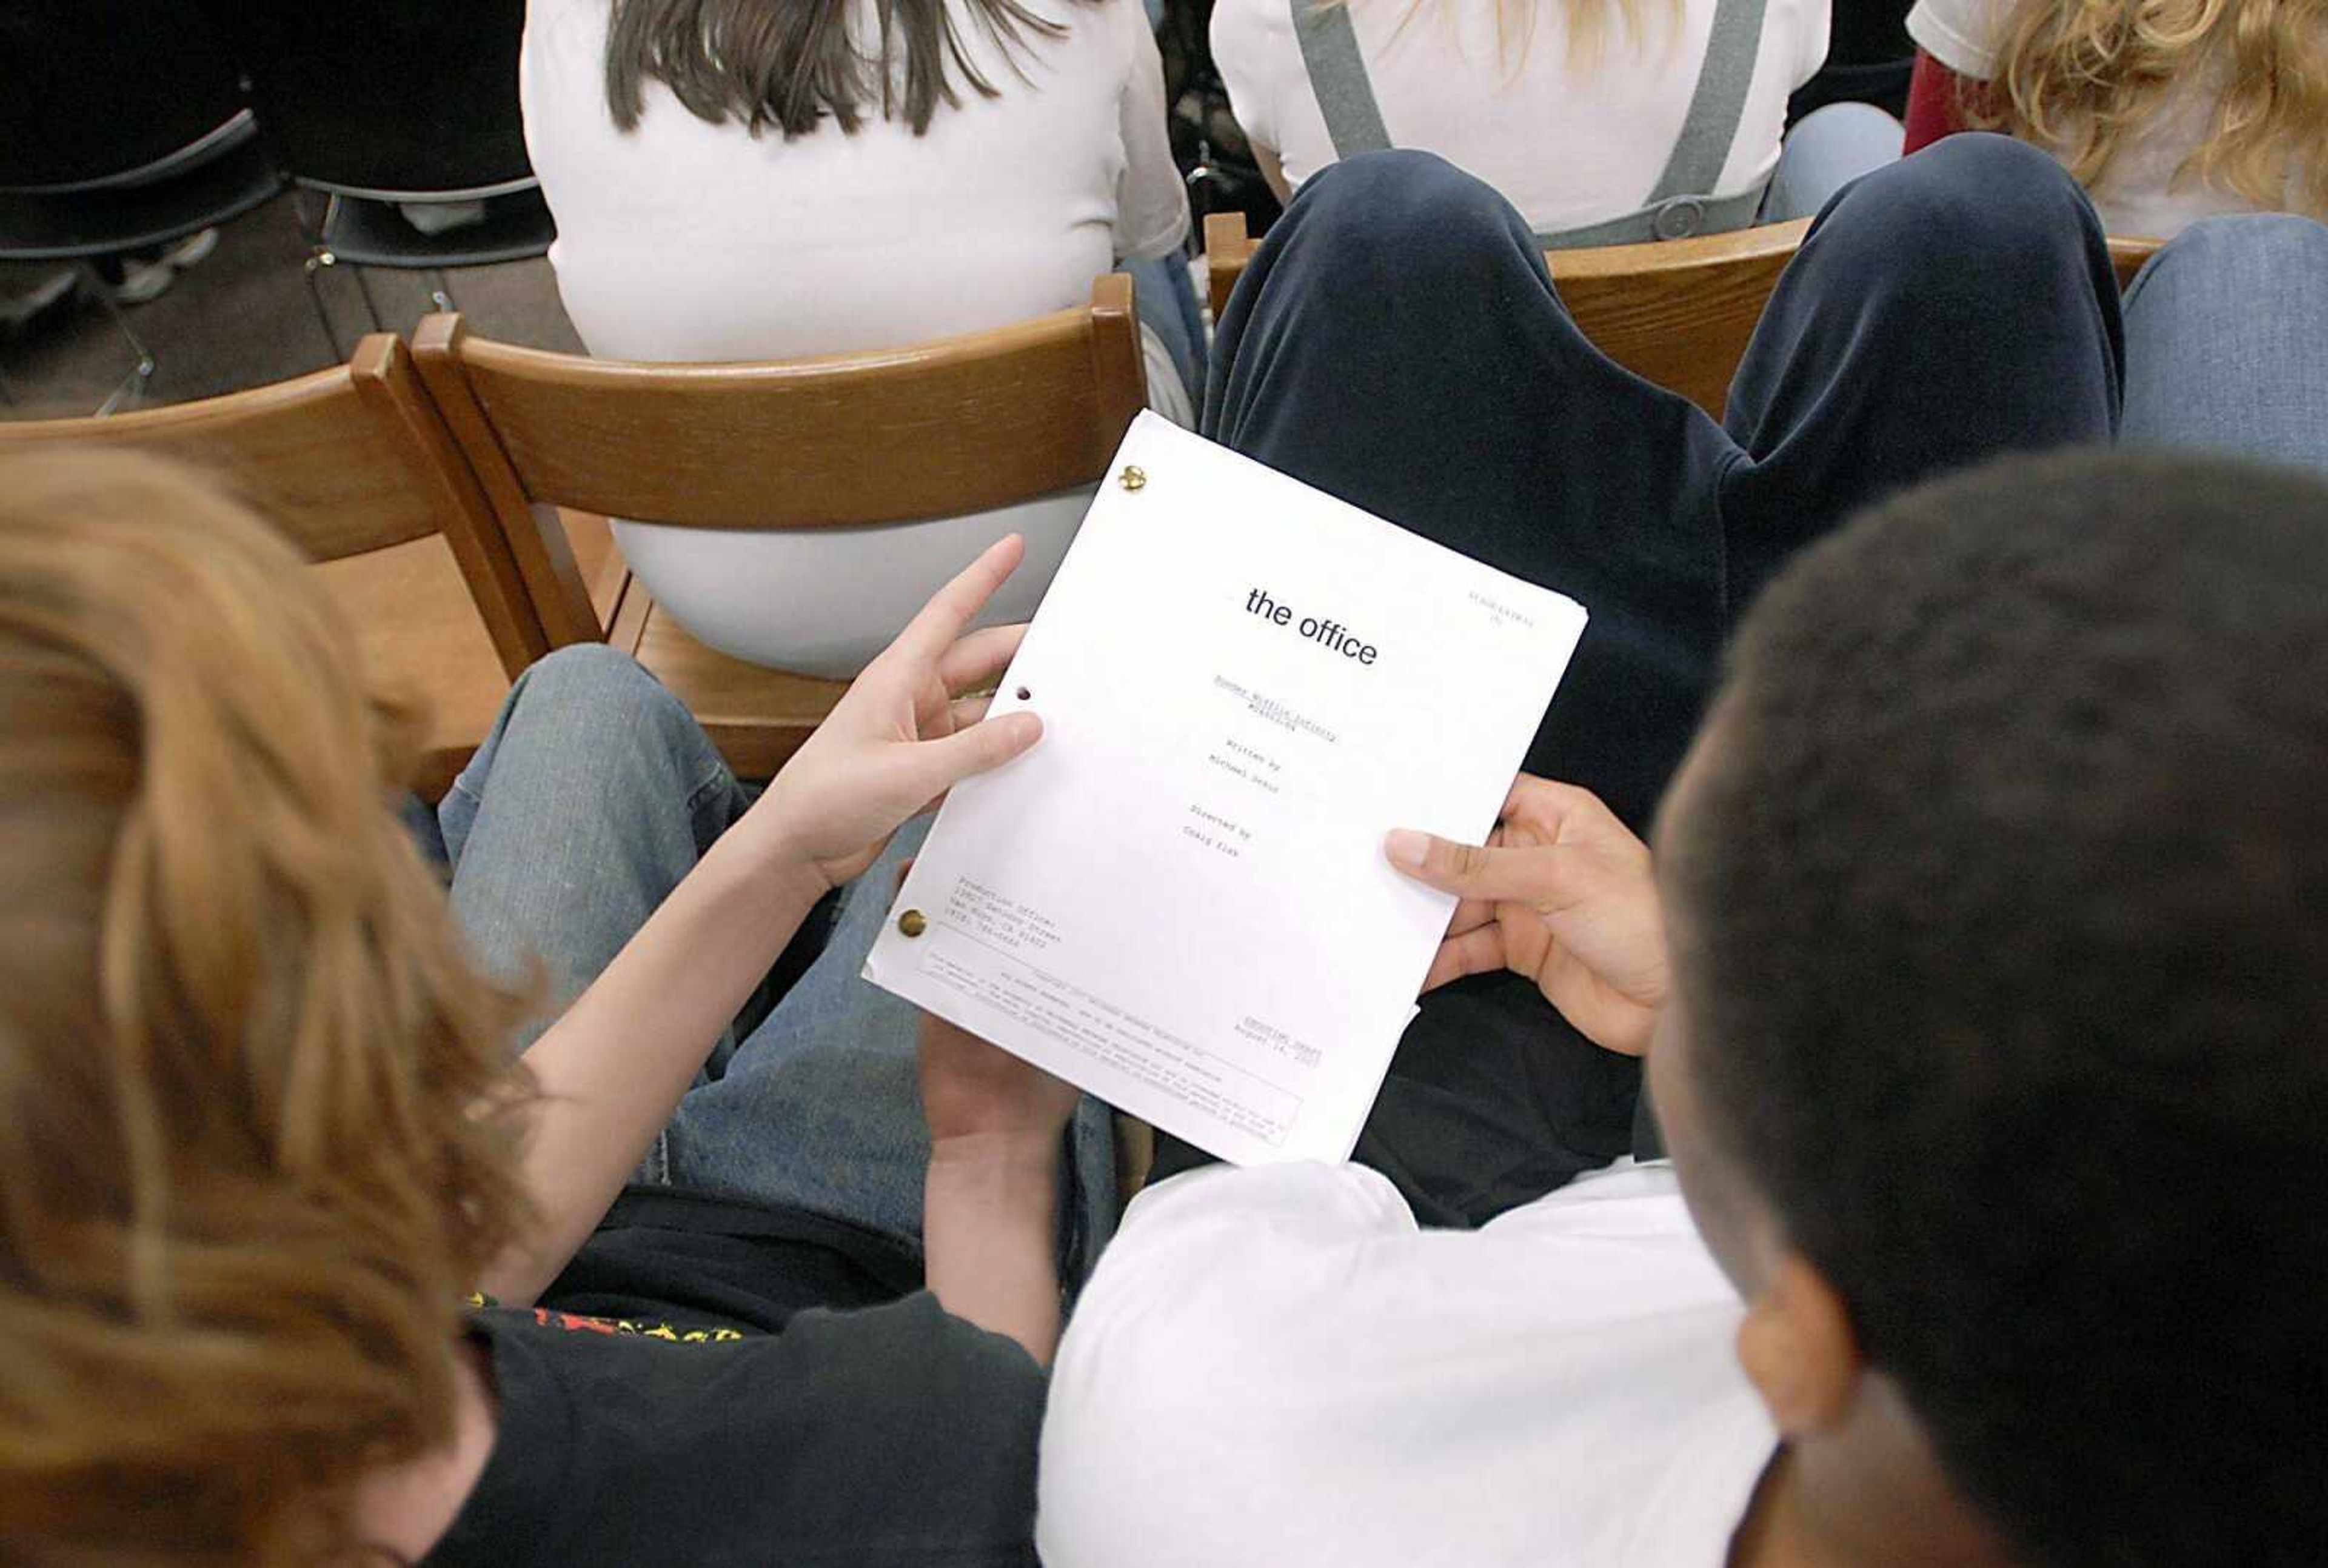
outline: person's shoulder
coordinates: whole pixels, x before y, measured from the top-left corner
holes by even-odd
[[[588,1404],[593,1387],[624,1385],[651,1401],[683,1403],[707,1388],[718,1391],[739,1377],[757,1382],[798,1377],[818,1401],[901,1407],[965,1397],[999,1414],[1038,1410],[1046,1384],[1043,1371],[1017,1343],[947,1313],[925,1290],[879,1305],[845,1308],[812,1307],[791,1315],[781,1334],[652,1319],[612,1318],[558,1310],[488,1307],[472,1313],[472,1329],[493,1347],[496,1361],[531,1382],[556,1383],[579,1404]]]
[[[1144,1191],[1133,1202],[1105,1258],[1123,1268],[1151,1253],[1225,1247],[1244,1252],[1256,1233],[1288,1233],[1300,1243],[1324,1243],[1347,1235],[1413,1231],[1417,1225],[1411,1210],[1389,1180],[1364,1166],[1302,1161],[1257,1167],[1207,1166],[1173,1178]]]
[[[1646,1473],[1627,1447],[1636,1392],[1687,1418],[1693,1453],[1751,1469],[1755,1439],[1733,1432],[1738,1379],[1727,1356],[1737,1308],[1690,1229],[1668,1172],[1615,1170],[1473,1232],[1422,1229],[1385,1178],[1354,1166],[1192,1171],[1141,1197],[1083,1296],[1055,1364],[1042,1441],[1038,1541],[1048,1563],[1124,1565],[1233,1559],[1272,1533],[1323,1545],[1321,1555],[1412,1562],[1445,1548],[1449,1488],[1488,1486],[1503,1502],[1462,1522],[1468,1562],[1638,1560],[1606,1547],[1642,1528],[1630,1480]],[[1465,1444],[1414,1447],[1385,1437],[1414,1431],[1463,1432]],[[1547,1473],[1565,1478],[1557,1497],[1529,1491]]]
[[[1134,1200],[1080,1298],[1054,1377],[1084,1377],[1104,1339],[1108,1357],[1138,1340],[1143,1363],[1152,1354],[1168,1358],[1217,1332],[1249,1341],[1285,1313],[1301,1317],[1299,1303],[1346,1275],[1351,1250],[1419,1234],[1412,1211],[1387,1179],[1363,1166],[1303,1163],[1244,1168],[1213,1166],[1187,1172],[1150,1188]]]
[[[1059,33],[1090,36],[1126,63],[1141,56],[1140,42],[1143,37],[1149,41],[1149,52],[1153,52],[1155,36],[1141,0],[1033,0],[1028,9],[1038,20]]]
[[[1297,60],[1291,7],[1283,0],[1216,0],[1209,24],[1209,43],[1217,63],[1225,55],[1249,72],[1263,62],[1273,66],[1283,61]]]
[[[1995,71],[2004,14],[1997,0],[1917,0],[1906,18],[1906,29],[1916,45],[1956,75],[1985,80]]]
[[[801,1560],[847,1548],[871,1561],[1030,1562],[1036,1456],[1046,1383],[1044,1372],[1018,1345],[945,1313],[925,1291],[878,1307],[796,1313],[784,1332],[688,1339],[625,1332],[617,1322],[550,1311],[487,1310],[472,1319],[492,1344],[504,1436],[459,1527],[461,1543],[505,1544],[554,1526],[569,1539],[613,1542],[644,1561],[658,1530],[666,1557],[730,1560],[747,1534],[774,1560]],[[702,1520],[652,1522],[688,1491],[728,1499]],[[840,1461],[846,1453],[880,1455],[878,1466]],[[587,1470],[580,1498],[559,1493]]]
[[[1292,7],[1284,0],[1218,0],[1213,10],[1213,26],[1217,30],[1225,22],[1235,28],[1290,34],[1292,31]]]
[[[1023,1418],[1029,1426],[1038,1416],[1046,1385],[1045,1370],[1016,1342],[947,1312],[926,1290],[881,1306],[846,1310],[811,1309],[793,1317],[784,1334],[804,1357],[818,1366],[820,1378],[862,1380],[866,1398],[907,1410],[922,1403],[963,1401],[977,1405],[985,1418],[1006,1422]]]

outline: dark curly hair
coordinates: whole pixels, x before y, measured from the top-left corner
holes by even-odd
[[[1748,617],[1667,865],[1694,1050],[1687,1061],[1719,1166],[1770,1205],[1791,1242],[1840,1292],[1869,1362],[1896,1379],[1963,1497],[2032,1560],[2053,1563],[2328,1562],[2328,1361],[2319,1339],[2328,1315],[2328,485],[2223,461],[2098,453],[2013,461],[1901,495],[1802,557]]]

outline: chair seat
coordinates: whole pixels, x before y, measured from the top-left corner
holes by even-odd
[[[633,579],[624,592],[608,642],[630,653],[691,711],[739,778],[763,779],[773,775],[824,718],[849,683],[818,680],[746,662],[714,651],[693,638]]]
[[[322,234],[322,246],[342,261],[360,266],[409,268],[462,268],[533,258],[544,255],[556,237],[556,226],[538,186],[485,201],[486,215],[483,221],[433,235],[423,233],[404,219],[396,203],[343,194],[333,196]]]
[[[418,698],[427,705],[428,722],[420,773],[413,786],[426,800],[437,801],[482,740],[511,684],[463,581],[450,548],[439,535],[312,568],[357,625],[369,680],[385,690]]]
[[[269,160],[262,139],[251,137],[188,173],[147,184],[93,189],[57,194],[0,194],[0,258],[10,260],[67,260],[163,246],[209,227],[222,223],[264,204],[283,188],[284,179]]]

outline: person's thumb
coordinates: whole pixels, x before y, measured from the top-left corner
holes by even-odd
[[[1470,899],[1523,902],[1542,906],[1572,898],[1573,856],[1558,846],[1508,848],[1463,844],[1408,828],[1392,831],[1385,839],[1385,855],[1399,870],[1428,886]]]
[[[1042,737],[1043,723],[1034,712],[1024,710],[983,719],[944,737],[914,744],[910,749],[915,784],[922,800],[937,797],[964,778],[990,770],[1027,752]]]

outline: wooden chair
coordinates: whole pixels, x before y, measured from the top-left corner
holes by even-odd
[[[216,474],[304,549],[355,621],[371,678],[429,701],[431,727],[419,791],[438,797],[483,736],[513,676],[549,647],[476,483],[420,384],[408,350],[392,334],[365,336],[348,364],[269,387],[113,418],[0,423],[0,448],[33,443],[131,448],[173,456]]]
[[[1646,379],[1689,399],[1720,419],[1729,384],[1779,275],[1802,242],[1808,219],[1687,239],[1546,252],[1545,259],[1564,303],[1584,334],[1609,356]],[[1258,243],[1247,234],[1242,212],[1208,216],[1205,226],[1209,293],[1216,321]],[[2111,256],[2122,286],[2157,247],[2152,240],[2113,239]]]
[[[552,643],[605,639],[631,653],[689,706],[740,775],[769,775],[820,721],[844,686],[736,661],[695,641],[634,582],[610,595],[576,550],[576,514],[608,515],[651,524],[760,530],[905,522],[1001,507],[1097,482],[1146,394],[1130,278],[1112,274],[1094,283],[1091,305],[1000,329],[892,351],[793,361],[720,364],[644,364],[564,355],[478,340],[455,314],[427,317],[414,340],[420,373],[476,474]]]

